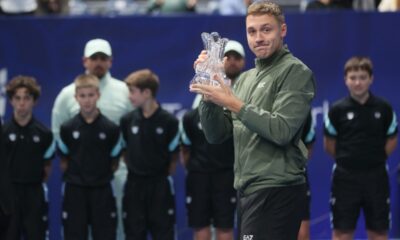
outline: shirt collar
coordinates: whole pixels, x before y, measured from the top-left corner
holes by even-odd
[[[25,126],[21,126],[16,120],[14,116],[12,116],[12,120],[14,124],[20,128],[25,128],[31,126],[34,121],[34,116],[32,115],[31,119],[29,121]]]
[[[290,52],[286,44],[283,46],[278,50],[270,56],[266,58],[256,58],[255,61],[255,65],[257,70],[260,71],[271,66],[275,62],[281,58],[283,56]]]
[[[107,72],[100,80],[100,88],[102,88],[110,81],[111,77],[111,76],[110,72]]]
[[[371,93],[373,92],[369,91],[369,96],[367,100],[364,104],[359,103],[359,102],[349,95],[348,97],[350,100],[352,102],[358,105],[363,106],[369,105],[374,102],[375,96]]]
[[[147,118],[145,118],[143,114],[143,110],[140,108],[138,108],[139,114],[142,119],[148,120],[154,118],[154,116],[158,115],[161,110],[161,105],[159,104],[157,108],[151,116]]]

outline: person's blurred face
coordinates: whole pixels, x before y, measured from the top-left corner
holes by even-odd
[[[100,97],[100,94],[98,89],[94,87],[83,87],[76,89],[75,97],[80,107],[80,112],[84,115],[89,115],[93,113],[97,110],[97,102]]]
[[[88,73],[96,76],[100,79],[108,72],[112,65],[112,58],[103,53],[96,53],[91,56],[83,59],[83,64]]]
[[[141,90],[140,88],[133,86],[129,86],[129,98],[133,106],[137,108],[142,108],[151,96],[150,90],[148,89]]]
[[[225,54],[226,59],[224,64],[224,68],[226,75],[229,79],[234,80],[239,76],[243,69],[245,65],[245,61],[243,57],[239,54],[238,53],[233,51],[230,51]]]
[[[372,84],[373,80],[373,76],[370,76],[368,72],[364,70],[358,69],[360,70],[352,70],[348,71],[345,77],[345,83],[349,91],[351,96],[357,99],[359,99],[367,95],[369,91],[370,85]]]
[[[15,118],[24,118],[29,117],[32,113],[35,102],[34,98],[29,92],[27,88],[23,87],[17,89],[15,93],[10,100],[10,102],[13,108]]]
[[[283,38],[286,36],[287,28],[286,24],[280,24],[275,17],[267,14],[261,15],[250,15],[246,17],[246,24],[247,38],[248,44],[251,50],[256,56],[258,58],[266,58],[270,56],[283,46]]]
[[[48,3],[47,8],[48,6],[48,8],[51,13],[60,13],[61,11],[61,4],[59,0],[49,0]]]

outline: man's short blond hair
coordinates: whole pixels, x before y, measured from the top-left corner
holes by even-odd
[[[257,0],[248,7],[247,12],[247,16],[252,15],[263,15],[265,14],[270,15],[275,17],[277,21],[281,24],[285,23],[285,19],[282,8],[277,4],[273,2],[269,1],[261,0]]]
[[[81,88],[94,88],[99,89],[99,80],[95,75],[89,74],[81,74],[76,77],[74,81],[76,91],[77,90]]]

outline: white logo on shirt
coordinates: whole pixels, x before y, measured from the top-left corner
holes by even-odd
[[[156,133],[160,135],[163,134],[164,131],[162,127],[157,127],[156,129]]]
[[[380,112],[376,112],[375,111],[374,116],[376,119],[380,119],[381,117],[381,113]]]
[[[139,130],[139,127],[137,126],[133,126],[131,129],[131,130],[133,134],[137,134]]]
[[[79,131],[73,131],[73,133],[72,134],[74,139],[78,139],[80,135]]]
[[[106,139],[106,134],[104,132],[100,132],[102,133],[99,133],[99,138],[102,140]]]
[[[38,135],[34,135],[36,136],[33,136],[33,142],[37,143],[40,142],[40,137]]]
[[[253,239],[253,235],[244,235],[243,238],[243,240],[252,240]]]
[[[264,82],[260,82],[257,86],[257,88],[263,88],[264,87],[266,83]]]
[[[167,213],[168,211],[168,215],[173,215],[174,213],[174,209],[170,209],[172,208],[168,209]]]
[[[348,112],[347,114],[347,118],[348,120],[352,120],[354,117],[354,113],[352,112]]]
[[[202,130],[202,127],[201,122],[198,122],[198,129]]]
[[[12,141],[12,142],[16,141],[16,139],[17,137],[15,133],[10,133],[9,136],[10,141]]]

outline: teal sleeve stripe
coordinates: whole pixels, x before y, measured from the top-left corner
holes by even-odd
[[[306,136],[305,141],[306,144],[312,142],[312,141],[315,137],[316,134],[314,129],[312,126],[309,132],[308,132]]]
[[[123,143],[122,136],[120,135],[117,142],[111,152],[111,157],[117,157],[120,153],[123,147]]]
[[[112,181],[111,179],[110,185],[111,187],[112,193],[115,199],[117,197],[116,194],[116,190],[117,192],[116,187],[116,182],[114,177]]]
[[[167,178],[169,183],[170,189],[172,195],[175,195],[174,182],[172,176],[168,176]]]
[[[398,125],[397,120],[397,118],[395,113],[393,110],[393,116],[392,121],[389,128],[387,132],[387,135],[393,135],[391,134],[395,133],[396,130]]]
[[[56,146],[55,140],[54,139],[47,150],[44,155],[44,159],[48,159],[52,157],[53,155],[54,157]]]
[[[60,137],[57,141],[58,146],[62,153],[65,154],[69,154],[69,150],[68,148],[61,139]]]
[[[122,136],[121,139],[121,145],[123,149],[127,147],[127,144],[124,138]]]
[[[169,151],[171,152],[173,151],[178,147],[179,143],[180,135],[179,130],[176,135],[171,142],[168,147]]]
[[[187,145],[191,145],[192,144],[190,140],[187,135],[183,126],[183,122],[181,119],[179,126],[180,133],[183,144]]]
[[[306,136],[305,140],[305,144],[311,143],[315,137],[316,136],[315,129],[315,122],[313,117],[311,117],[311,126],[309,131]]]
[[[329,134],[330,134],[334,136],[338,135],[337,134],[337,132],[333,125],[332,125],[330,120],[328,116],[329,115],[325,115],[325,122],[324,120],[325,127]]]
[[[61,190],[62,196],[63,198],[65,195],[65,182],[62,182]]]
[[[43,193],[45,202],[48,203],[49,201],[49,199],[48,194],[49,196],[47,184],[43,182],[42,185]]]

